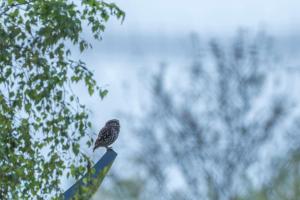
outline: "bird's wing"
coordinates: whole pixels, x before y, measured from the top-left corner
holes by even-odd
[[[106,141],[109,137],[109,130],[110,132],[109,128],[105,127],[103,127],[100,131],[98,137],[96,141],[95,146],[98,146],[106,143]]]

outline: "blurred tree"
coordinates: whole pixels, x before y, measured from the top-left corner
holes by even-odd
[[[191,67],[177,69],[164,67],[155,75],[151,85],[150,103],[149,107],[145,107],[144,119],[138,122],[135,128],[143,151],[139,151],[138,163],[145,171],[145,176],[152,195],[149,199],[153,199],[153,195],[158,199],[209,199],[213,200],[230,199],[236,199],[240,191],[245,190],[242,184],[247,170],[257,161],[261,150],[273,137],[278,130],[284,131],[280,122],[288,118],[289,104],[287,98],[280,94],[270,97],[264,96],[268,89],[266,85],[268,76],[272,71],[273,58],[272,49],[272,39],[262,32],[253,37],[249,36],[246,31],[241,31],[231,43],[223,44],[214,39],[210,43],[208,52],[202,51],[198,44],[198,39],[194,34],[193,39],[195,59]],[[173,185],[175,180],[181,180],[170,173],[170,169],[177,171],[183,177],[183,183],[179,183],[181,188],[181,197],[171,192],[168,188],[170,177]]]
[[[96,200],[100,199],[119,200],[119,199],[126,200],[134,200],[141,199],[141,195],[143,190],[143,185],[146,180],[142,180],[136,177],[128,178],[121,178],[117,175],[113,173],[110,173],[110,186],[102,188],[101,192],[97,193],[92,198]]]
[[[288,157],[275,163],[278,165],[276,173],[274,177],[265,185],[260,189],[254,189],[245,197],[240,197],[239,200],[270,200],[268,199],[277,200],[298,200],[300,196],[300,149],[296,149],[291,152]]]
[[[83,162],[86,164],[87,156],[79,150],[81,138],[86,137],[87,130],[91,125],[86,107],[79,102],[79,98],[72,91],[72,85],[82,81],[86,86],[90,95],[97,93],[102,99],[108,92],[97,85],[92,73],[83,61],[71,59],[71,48],[78,47],[81,52],[92,46],[82,37],[83,27],[90,27],[94,38],[101,39],[101,33],[106,29],[104,25],[112,15],[123,20],[125,13],[114,4],[95,0],[70,1],[66,0],[48,0],[44,1],[22,0],[0,0],[0,7],[0,181],[0,193],[1,199],[30,199],[34,196],[38,199],[44,199],[48,196],[57,197],[61,191],[59,187],[60,177],[65,169],[75,178],[86,168],[76,165]],[[88,137],[88,145],[92,144],[92,139]]]

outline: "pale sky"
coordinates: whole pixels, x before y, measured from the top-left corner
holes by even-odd
[[[129,145],[127,139],[130,134],[127,122],[119,112],[129,114],[138,113],[141,108],[140,98],[144,95],[145,89],[140,77],[139,70],[149,68],[157,67],[161,61],[165,61],[172,66],[184,66],[189,63],[189,60],[182,61],[178,59],[178,54],[183,54],[184,51],[181,43],[172,46],[173,42],[178,41],[177,37],[187,37],[191,31],[210,36],[215,34],[220,36],[235,33],[239,27],[244,27],[252,29],[259,29],[263,27],[274,35],[296,34],[300,32],[300,0],[211,0],[207,1],[201,0],[187,0],[183,1],[173,0],[109,0],[114,2],[122,9],[126,12],[126,18],[123,24],[115,20],[110,20],[106,26],[106,30],[104,34],[103,41],[94,43],[94,48],[82,54],[83,59],[92,69],[99,84],[109,90],[108,96],[102,101],[96,98],[89,98],[85,89],[77,88],[82,100],[92,111],[92,117],[95,133],[99,130],[108,119],[121,117],[122,131],[118,140],[113,148],[122,155],[118,157],[117,161],[114,165],[113,169],[119,171],[116,169],[124,170],[122,167],[127,164],[124,148]],[[96,161],[104,150],[100,150],[95,154],[90,154],[92,158]],[[171,49],[180,51],[176,55],[162,54]],[[145,51],[152,56],[146,56],[142,54],[147,48],[151,50]],[[164,38],[156,41],[156,37]],[[65,189],[70,185],[66,182]],[[143,38],[138,40],[137,37]],[[124,54],[123,58],[120,54]],[[154,46],[158,48],[150,47]]]
[[[211,0],[207,1],[201,0],[184,0],[186,1],[171,0],[114,0],[126,13],[126,19],[123,25],[119,27],[119,23],[113,23],[113,26],[108,26],[108,29],[117,31],[121,33],[134,32],[149,32],[153,33],[160,32],[171,34],[194,31],[201,33],[215,33],[213,34],[225,33],[223,34],[234,32],[238,27],[243,26],[253,28],[259,28],[264,26],[272,32],[282,34],[298,31],[300,26],[300,0],[229,0],[225,1],[219,0]]]

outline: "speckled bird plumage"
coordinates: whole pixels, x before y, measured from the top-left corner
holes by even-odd
[[[96,148],[100,147],[104,147],[107,149],[111,148],[108,146],[110,145],[114,142],[115,142],[118,137],[120,130],[120,125],[119,120],[115,119],[114,119],[107,121],[105,125],[100,131],[98,135],[98,137],[95,143],[95,145],[93,149],[94,152]]]

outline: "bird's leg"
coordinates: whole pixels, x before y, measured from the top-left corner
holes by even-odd
[[[106,146],[106,150],[109,151],[107,150],[112,150],[112,147]]]

